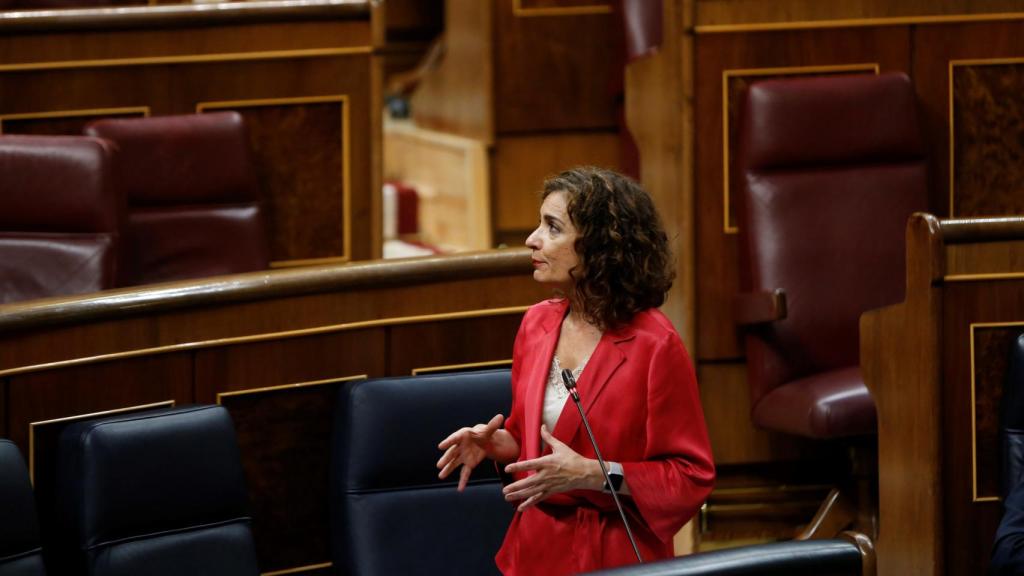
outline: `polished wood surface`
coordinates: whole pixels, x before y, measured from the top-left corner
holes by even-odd
[[[370,4],[351,0],[318,0],[307,2],[284,1],[0,13],[0,130],[4,133],[79,133],[84,123],[108,116],[185,114],[224,109],[237,109],[247,119],[268,217],[272,262],[289,266],[327,259],[342,261],[366,259],[380,255],[380,85],[379,59],[374,57]]]
[[[978,327],[1024,326],[1024,284],[1019,265],[1002,270],[1009,276],[998,278],[983,276],[960,280],[947,274],[950,251],[958,244],[976,244],[975,258],[984,259],[988,253],[1003,262],[1003,249],[1010,246],[1024,262],[1024,219],[993,221],[991,230],[983,220],[943,222],[929,215],[914,215],[907,227],[907,289],[905,302],[865,314],[861,320],[861,367],[878,409],[879,455],[879,574],[984,574],[1001,510],[998,498],[992,497],[993,425],[1002,375],[991,355],[1000,353],[992,334],[978,335]]]
[[[811,24],[834,21],[849,21],[937,16],[956,16],[1020,11],[1021,6],[1017,0],[990,0],[982,3],[965,0],[846,0],[827,2],[819,2],[803,0],[697,0],[697,26],[708,27],[747,26],[751,25],[807,23]]]
[[[222,403],[235,419],[252,507],[261,570],[271,572],[329,563],[327,481],[334,394],[353,378],[408,375],[423,369],[462,369],[508,361],[519,321],[525,308],[549,294],[532,280],[527,249],[463,255],[271,271],[10,305],[0,307],[0,393],[5,409],[0,412],[0,427],[27,455],[36,480],[45,531],[52,525],[55,512],[52,502],[54,443],[67,419],[113,410],[132,410],[161,403]]]

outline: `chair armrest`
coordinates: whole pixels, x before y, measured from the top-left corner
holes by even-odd
[[[771,292],[758,292],[740,293],[734,299],[734,311],[737,324],[742,325],[752,325],[772,322],[785,319],[787,315],[786,297],[783,289],[777,289]]]

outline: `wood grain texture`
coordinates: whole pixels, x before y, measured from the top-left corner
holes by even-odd
[[[981,166],[975,166],[954,151],[954,161],[958,171],[969,175],[966,199],[955,191],[951,198],[950,186],[951,164],[950,135],[951,112],[950,107],[950,62],[959,60],[998,59],[1024,56],[1024,46],[1020,43],[1024,30],[1024,22],[986,22],[969,24],[948,24],[917,27],[914,32],[914,47],[913,78],[925,124],[927,151],[931,170],[930,189],[930,207],[936,214],[949,216],[952,203],[955,216],[961,216],[958,206],[965,202],[963,210],[982,209],[991,214],[991,208],[1004,203],[1019,205],[1015,200],[1006,200],[1007,188],[1014,189],[1011,183],[1005,183],[990,201],[986,196],[985,191],[978,187],[981,182],[969,183],[970,178],[998,178],[999,171],[1016,172],[1016,164],[1007,167],[1002,151],[997,158],[980,158]],[[975,128],[1000,131],[993,118],[976,124]],[[1005,113],[1008,103],[992,102],[991,114]],[[990,175],[978,175],[979,168],[995,172]],[[1008,128],[1007,137],[1012,138],[1012,129]],[[961,70],[955,73],[963,79]]]
[[[697,353],[699,359],[728,359],[741,357],[741,349],[732,317],[731,301],[738,288],[738,249],[736,236],[723,231],[724,193],[723,75],[727,70],[787,69],[877,63],[882,71],[907,71],[910,64],[910,29],[895,27],[874,27],[853,29],[699,35],[695,41],[696,75],[695,137],[696,141],[696,225],[697,313],[697,329],[700,336]],[[785,71],[774,71],[781,76]]]
[[[1024,59],[1016,63],[970,65],[955,65],[952,70],[952,131],[953,135],[952,166],[954,176],[952,181],[953,213],[959,217],[985,216],[1024,213],[1024,111],[1024,105],[1018,97],[1024,90]],[[1024,44],[1022,44],[1020,54],[1024,57]]]
[[[621,29],[612,13],[522,18],[513,14],[513,0],[500,0],[495,3],[494,69],[495,125],[498,134],[529,132],[595,129],[610,129],[616,126],[616,101],[623,66]]]
[[[974,14],[990,12],[1011,12],[1020,10],[1020,4],[1014,0],[991,0],[981,3],[968,0],[842,0],[830,2],[819,2],[812,0],[697,0],[697,24],[701,26],[760,23],[774,23],[828,20],[847,20],[934,15]]]
[[[493,55],[494,45],[493,2],[480,2],[476,0],[445,0],[445,54],[438,67],[425,76],[411,99],[412,114],[417,124],[432,129],[468,137],[491,144],[494,138],[494,66]]]
[[[540,205],[540,194],[544,180],[576,165],[592,165],[614,169],[619,166],[619,140],[616,132],[601,131],[597,132],[568,132],[521,136],[503,136],[498,139],[492,156],[494,227],[497,232],[509,230],[532,230],[537,224]]]
[[[942,357],[944,366],[942,383],[943,411],[943,463],[945,542],[957,544],[945,546],[945,569],[948,574],[981,574],[986,573],[996,529],[1003,512],[1001,502],[990,498],[999,494],[999,440],[998,431],[999,409],[996,391],[1002,388],[1002,381],[993,370],[1005,364],[1009,348],[1010,330],[1003,329],[1002,342],[992,342],[990,334],[974,341],[975,375],[971,373],[971,323],[1024,321],[1024,281],[955,283],[944,288]],[[1002,355],[994,364],[978,364],[994,354]]]

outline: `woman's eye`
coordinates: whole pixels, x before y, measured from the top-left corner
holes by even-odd
[[[556,234],[560,231],[557,226],[553,225],[549,225],[549,230],[552,234]]]

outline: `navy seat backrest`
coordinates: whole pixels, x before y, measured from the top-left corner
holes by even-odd
[[[5,439],[0,439],[0,576],[40,576],[46,574],[40,547],[40,536],[33,491],[25,464],[20,452],[14,443]]]

